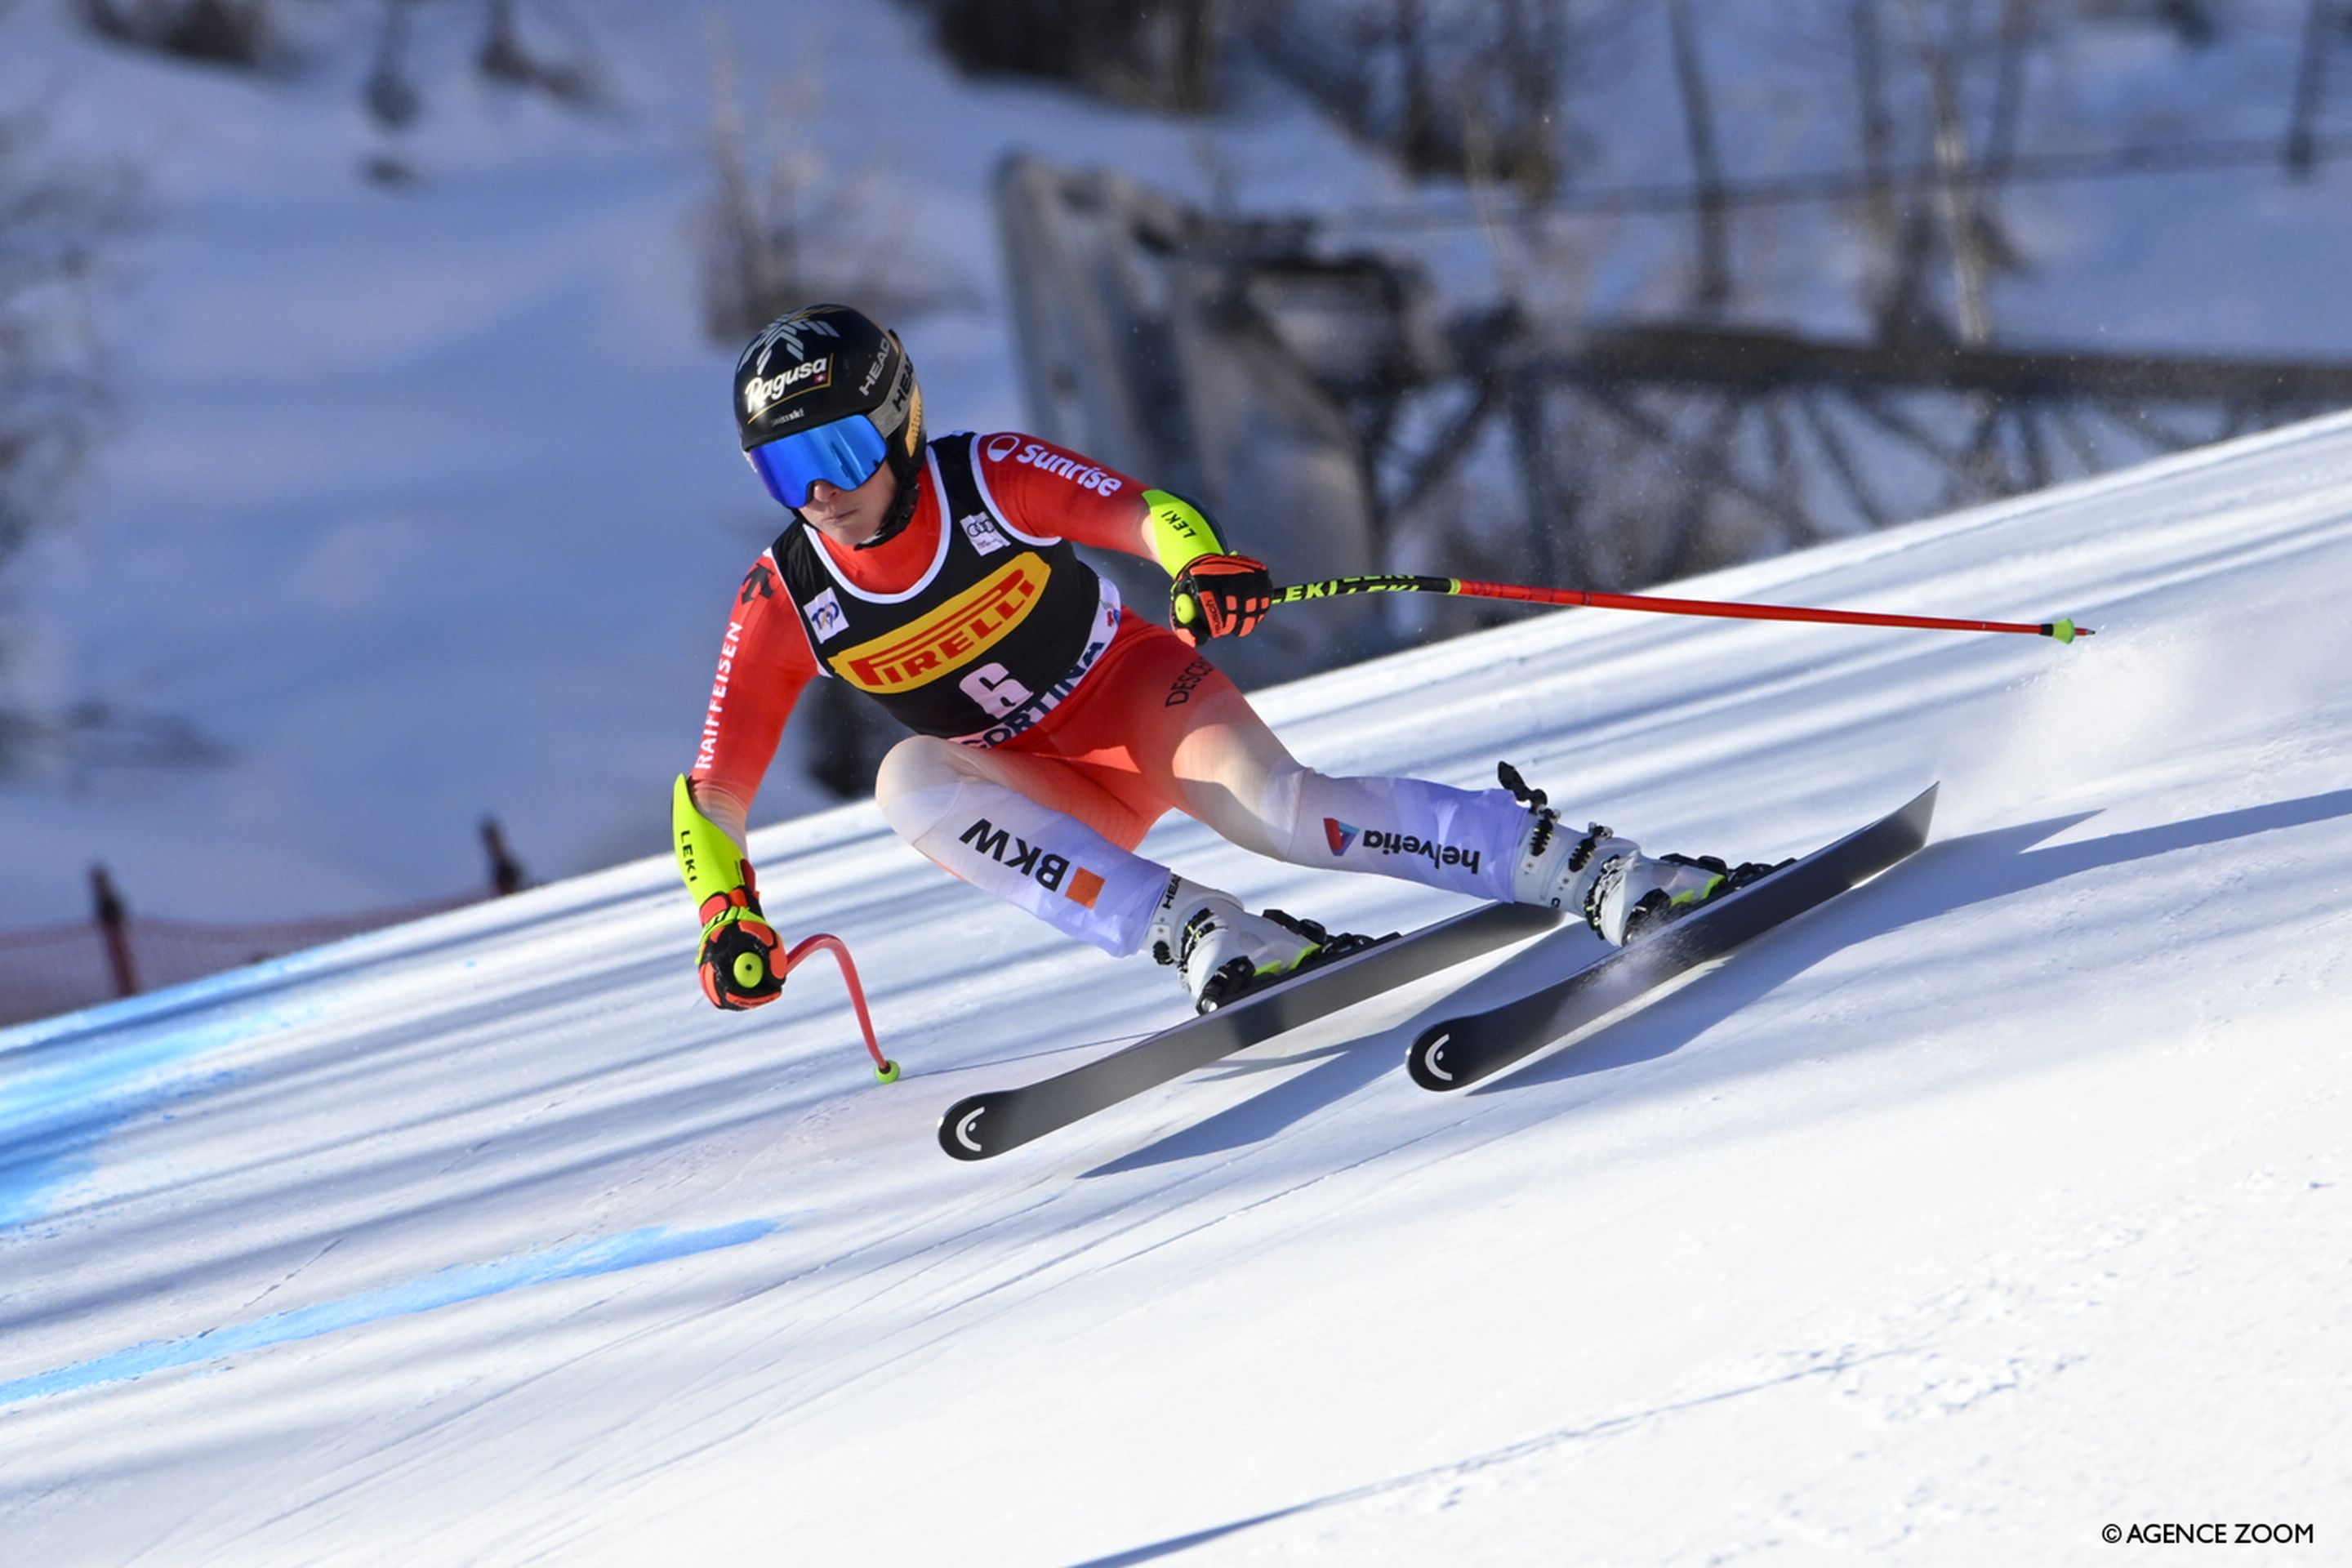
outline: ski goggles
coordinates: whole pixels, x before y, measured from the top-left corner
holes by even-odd
[[[869,480],[887,458],[887,440],[866,415],[854,415],[770,441],[746,450],[745,456],[773,498],[787,508],[798,510],[808,500],[811,485],[821,480],[841,489],[854,489]]]

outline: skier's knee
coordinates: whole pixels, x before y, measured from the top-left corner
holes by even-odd
[[[1270,836],[1279,842],[1294,838],[1299,823],[1304,791],[1308,779],[1320,777],[1308,769],[1296,765],[1271,773],[1262,791],[1257,811]]]
[[[887,801],[889,796],[959,782],[968,770],[959,767],[964,749],[956,742],[934,737],[917,735],[899,741],[883,758],[877,772],[877,796]]]
[[[901,742],[884,756],[877,773],[876,798],[887,823],[901,838],[914,845],[952,810],[955,796],[969,775],[959,743],[929,736],[914,736]]]
[[[1277,772],[1268,779],[1262,796],[1261,816],[1273,846],[1269,852],[1294,864],[1327,864],[1321,805],[1336,793],[1328,777],[1308,767],[1295,766]]]

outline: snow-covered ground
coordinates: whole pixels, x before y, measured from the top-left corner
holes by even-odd
[[[206,773],[43,776],[8,784],[0,847],[0,927],[86,915],[89,861],[109,860],[135,909],[186,920],[277,919],[444,896],[484,881],[475,823],[496,813],[530,870],[546,879],[630,860],[666,843],[668,779],[690,763],[731,594],[783,519],[741,461],[727,403],[735,345],[712,346],[701,331],[697,214],[712,196],[713,66],[723,58],[765,154],[817,162],[816,205],[840,200],[854,255],[897,236],[891,281],[939,302],[901,325],[916,350],[935,430],[1023,424],[987,193],[998,158],[1016,146],[1124,168],[1197,194],[1209,145],[1254,199],[1283,204],[1402,190],[1297,102],[1269,103],[1206,130],[1044,89],[967,83],[928,49],[921,17],[893,4],[698,6],[694,24],[631,0],[577,5],[615,81],[614,107],[588,117],[482,84],[467,67],[472,24],[429,10],[417,18],[428,113],[397,144],[420,182],[392,192],[362,182],[360,164],[385,143],[359,110],[367,32],[344,15],[292,79],[272,84],[105,47],[75,31],[59,5],[0,17],[0,102],[41,108],[52,150],[131,160],[144,177],[145,228],[112,248],[95,326],[125,373],[66,531],[51,537],[17,587],[5,694],[54,711],[89,700],[184,716],[235,750],[234,765]],[[831,804],[785,760],[760,803],[763,821]]]
[[[1248,211],[1394,206],[1415,193],[1279,85],[1244,72],[1229,108],[1202,122],[1129,110],[1040,83],[963,79],[933,53],[917,11],[877,0],[712,0],[684,8],[625,0],[568,0],[613,81],[612,108],[585,117],[484,85],[467,68],[478,7],[416,7],[412,59],[426,113],[395,142],[419,182],[389,192],[361,182],[360,164],[386,145],[359,108],[372,43],[363,7],[275,7],[301,47],[299,68],[266,82],[101,46],[58,0],[0,8],[0,109],[39,110],[57,153],[132,161],[144,177],[145,226],[108,250],[93,321],[115,404],[60,531],[10,582],[0,699],[58,712],[91,700],[182,716],[235,750],[232,766],[200,774],[41,773],[0,782],[0,929],[85,915],[89,862],[108,861],[136,910],[189,920],[283,919],[452,895],[484,879],[474,825],[492,812],[536,876],[562,877],[653,853],[665,839],[668,777],[691,757],[729,594],[780,519],[740,460],[722,400],[731,351],[701,336],[692,214],[710,196],[713,64],[725,61],[767,150],[821,163],[857,253],[894,237],[893,284],[929,290],[938,304],[903,320],[940,428],[1022,423],[987,181],[1008,151],[1119,169],[1197,201],[1222,185]],[[2008,211],[2031,268],[1996,279],[1993,315],[2004,341],[2352,356],[2341,259],[2352,245],[2352,165],[2330,163],[2300,184],[2273,168],[2020,189]],[[2063,139],[2037,109],[2025,149],[2276,133],[2290,101],[2303,0],[2247,0],[2210,49],[2180,49],[2147,26],[2087,30],[2069,55],[2036,61],[2032,101],[2069,107]],[[1729,173],[1741,179],[1852,164],[1848,76],[1827,21],[1791,28],[1784,5],[1703,6]],[[1636,13],[1574,82],[1573,117],[1606,133],[1578,154],[1585,185],[1674,182],[1688,163],[1661,32]],[[1661,216],[1576,222],[1544,264],[1512,260],[1540,308],[1601,317],[1676,307],[1688,285],[1688,224]],[[1828,209],[1760,209],[1739,226],[1740,318],[1857,331],[1857,247]],[[1349,241],[1422,245],[1450,300],[1480,299],[1494,260],[1481,229],[1433,236],[1371,224],[1340,230]],[[754,819],[773,822],[827,803],[781,761]],[[518,7],[534,47],[561,50],[556,7]]]
[[[693,992],[690,925],[668,865],[653,858],[186,989],[0,1035],[0,1555],[28,1564],[955,1563],[1024,1564],[2087,1562],[2111,1522],[2309,1524],[2313,1544],[2233,1560],[2341,1562],[2352,1523],[2352,1132],[2344,1019],[2352,991],[2352,416],[1683,584],[1687,594],[2034,621],[2071,613],[2101,632],[2086,644],[1565,612],[1277,690],[1264,703],[1303,757],[1329,769],[1408,768],[1471,784],[1507,756],[1567,804],[1659,845],[1761,857],[1807,848],[1940,777],[1938,838],[1917,858],[1601,1032],[1456,1099],[1423,1094],[1399,1069],[1418,1017],[1509,985],[1513,961],[1366,1005],[981,1166],[946,1160],[932,1124],[957,1096],[1045,1075],[1181,1013],[1169,973],[1076,947],[929,868],[858,805],[764,830],[753,842],[781,924],[851,942],[905,1079],[874,1085],[838,984],[809,969],[762,1013],[716,1015]],[[1359,928],[1425,921],[1450,906],[1404,885],[1260,863],[1174,823],[1151,851],[1253,896]]]

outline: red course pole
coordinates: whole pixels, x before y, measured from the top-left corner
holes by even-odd
[[[885,1083],[895,1082],[899,1075],[899,1065],[887,1058],[879,1048],[858,974],[845,944],[838,937],[819,932],[805,939],[788,951],[783,967],[786,975],[819,949],[830,952],[837,960],[870,1055],[875,1062],[877,1079]]]

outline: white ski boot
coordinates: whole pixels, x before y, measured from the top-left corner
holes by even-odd
[[[1205,1014],[1276,978],[1292,973],[1309,962],[1363,945],[1365,939],[1349,936],[1334,938],[1316,922],[1294,919],[1276,910],[1253,915],[1229,894],[1172,876],[1150,928],[1146,944],[1157,963],[1178,966],[1198,1013]]]
[[[1560,824],[1555,812],[1538,804],[1531,812],[1529,821],[1520,838],[1515,858],[1512,889],[1513,901],[1557,908],[1589,920],[1591,903],[1603,871],[1615,858],[1638,852],[1632,840],[1616,837],[1604,826],[1591,825],[1580,835]]]
[[[1684,913],[1720,891],[1743,884],[1772,868],[1745,864],[1736,870],[1718,858],[1669,855],[1653,858],[1641,852],[1637,844],[1595,824],[1580,836],[1562,826],[1542,791],[1529,790],[1515,769],[1506,763],[1497,770],[1502,783],[1530,806],[1530,820],[1520,839],[1514,868],[1513,898],[1516,902],[1546,905],[1579,915],[1603,939],[1619,947],[1649,927]]]
[[[1608,942],[1622,946],[1648,929],[1680,916],[1729,886],[1734,873],[1725,861],[1712,857],[1688,857],[1673,854],[1652,858],[1633,849],[1605,862],[1588,897],[1587,917],[1593,929]]]

